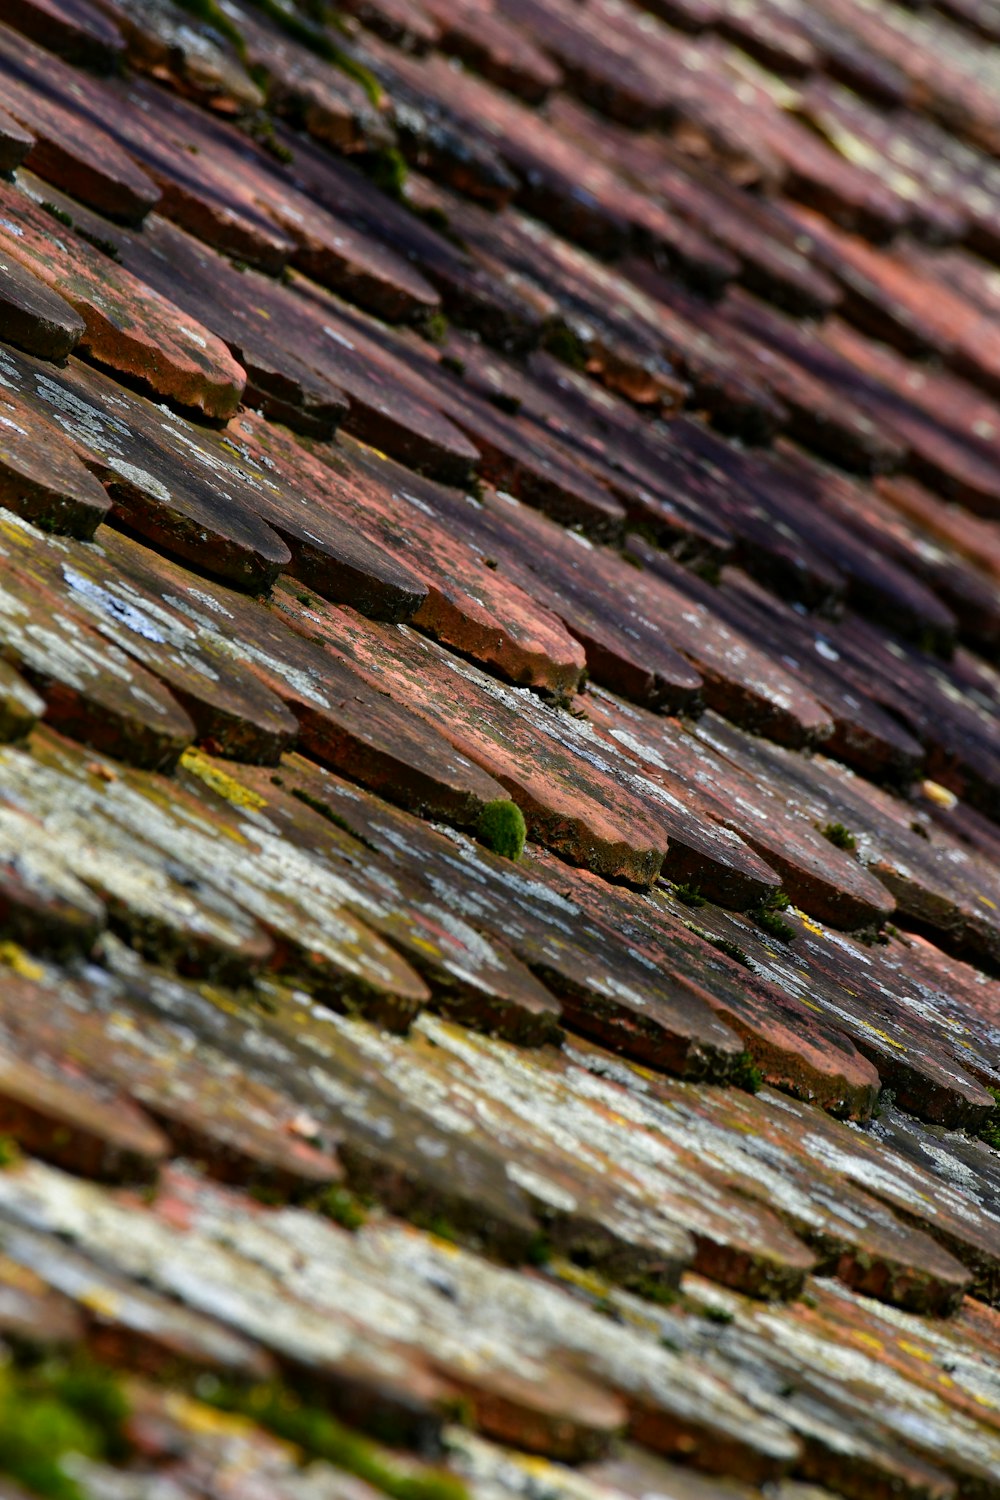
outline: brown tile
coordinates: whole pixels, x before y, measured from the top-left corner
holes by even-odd
[[[129,954],[119,983],[102,971],[98,981],[72,980],[49,965],[30,978],[11,973],[5,975],[2,1015],[6,1048],[30,1068],[34,1055],[49,1060],[49,1066],[75,1072],[97,1089],[113,1090],[116,1097],[130,1099],[161,1127],[173,1151],[182,1153],[214,1177],[252,1189],[299,1196],[318,1191],[341,1179],[340,1167],[318,1128],[310,1136],[308,1124],[296,1129],[300,1111],[295,1098],[242,1077],[235,1065],[210,1047],[200,1046],[196,1056],[186,1052],[184,1030],[151,1016],[140,1000],[144,982],[177,983],[158,975],[147,980],[140,959]]]
[[[237,410],[247,377],[222,343],[194,319],[186,318],[175,305],[73,235],[61,234],[57,223],[25,195],[5,186],[0,189],[0,248],[69,303],[86,324],[80,352],[160,398],[215,420],[224,420]]]
[[[490,0],[425,0],[424,7],[440,29],[438,48],[459,58],[498,87],[523,99],[530,104],[541,104],[562,80],[562,72],[549,56],[540,48]]]
[[[236,47],[219,25],[204,24],[196,30],[191,24],[191,13],[171,0],[101,0],[103,8],[116,24],[124,40],[127,62],[137,71],[157,78],[178,92],[192,97],[223,114],[250,112],[259,108],[264,98],[248,71]]]
[[[525,815],[530,836],[557,849],[567,860],[586,865],[610,878],[645,886],[655,881],[668,840],[659,820],[652,820],[640,784],[628,785],[628,765],[610,749],[602,756],[587,729],[566,712],[544,706],[526,690],[505,687],[409,631],[375,626],[340,608],[304,607],[283,590],[278,599],[281,612],[296,628],[326,646],[332,660],[348,665],[399,703],[431,722],[452,744],[510,790]]]
[[[343,9],[370,30],[407,53],[423,54],[438,44],[440,37],[438,25],[425,5],[418,0],[350,0]]]
[[[896,718],[870,699],[856,692],[852,683],[836,673],[838,655],[824,635],[825,625],[775,598],[737,569],[728,567],[722,570],[719,589],[710,595],[712,609],[724,619],[732,618],[741,629],[772,652],[791,673],[801,678],[829,712],[834,725],[832,734],[823,742],[826,753],[876,781],[886,780],[899,784],[909,783],[923,762],[924,752],[918,739],[906,731]],[[696,580],[687,587],[697,588]]]
[[[0,739],[7,741],[18,739],[28,733],[45,709],[44,701],[13,668],[4,660],[0,666]]]
[[[209,583],[126,538],[108,538],[107,554],[156,598],[184,616],[202,634],[234,651],[282,700],[299,721],[299,742],[308,754],[422,814],[465,825],[477,823],[484,804],[504,795],[498,783],[462,755],[420,718],[393,702],[383,690],[374,690],[343,661],[338,661],[291,628],[281,614],[219,585]]]
[[[67,958],[76,953],[85,954],[91,950],[106,921],[106,909],[98,897],[39,843],[38,830],[27,815],[7,804],[0,814],[2,847],[2,926],[5,937],[16,944],[26,944],[33,952]]]
[[[423,975],[431,990],[431,1006],[472,1026],[529,1046],[558,1038],[559,1003],[501,941],[487,939],[450,906],[408,878],[399,878],[371,848],[332,823],[309,787],[323,788],[328,775],[299,757],[283,760],[278,773],[232,767],[196,752],[184,757],[182,781],[213,806],[215,793],[235,808],[250,806],[256,827],[302,852],[332,874],[340,888],[345,907],[382,935]]]
[[[0,110],[0,168],[7,173],[13,172],[21,163],[35,142],[35,137],[5,111]]]
[[[600,737],[618,746],[641,767],[645,775],[679,799],[693,798],[698,816],[707,816],[739,835],[779,874],[786,892],[808,912],[847,930],[887,918],[896,904],[882,884],[830,844],[804,819],[788,807],[780,789],[760,779],[756,765],[751,773],[721,756],[698,726],[686,727],[679,720],[658,719],[644,710],[623,704],[603,692],[594,695],[587,711]],[[698,881],[685,872],[680,879]]]
[[[124,44],[117,27],[100,8],[89,0],[13,0],[5,7],[4,24],[70,62],[102,72],[112,71],[123,55]]]
[[[0,353],[0,371],[27,407],[61,429],[85,464],[110,490],[114,516],[139,533],[247,589],[262,592],[291,558],[287,546],[257,513],[259,495],[240,481],[233,465],[220,475],[222,460],[229,457],[212,434],[126,391],[105,376],[73,362],[61,371],[11,353]]]
[[[179,703],[144,668],[85,624],[79,613],[5,566],[0,572],[0,583],[5,605],[2,633],[5,658],[22,673],[45,701],[45,720],[90,745],[134,764],[170,767],[194,735],[194,725]]]
[[[4,321],[5,341],[40,357],[62,361],[87,333],[84,320],[65,299],[12,255],[0,262],[0,307]]]
[[[922,535],[936,538],[987,574],[992,581],[1000,580],[1000,531],[994,522],[978,518],[911,478],[894,474],[879,481],[878,488],[879,494],[916,526]]]
[[[150,177],[119,146],[110,131],[102,127],[100,109],[88,110],[90,95],[98,87],[52,56],[5,28],[0,28],[0,75],[4,80],[4,108],[34,140],[25,163],[42,178],[110,217],[131,223],[138,223],[159,200],[160,192]],[[88,109],[85,131],[82,135],[80,108]]]
[[[45,408],[19,395],[9,379],[4,379],[0,400],[0,499],[11,511],[50,530],[89,539],[110,510],[110,502],[99,482],[88,472]],[[4,358],[3,371],[6,377],[13,371]]]
[[[449,840],[408,814],[382,803],[297,756],[285,757],[281,774],[287,787],[341,821],[410,880],[421,885],[463,918],[509,946],[560,1000],[566,1025],[600,1037],[609,1045],[683,1076],[724,1076],[738,1055],[739,1041],[723,1024],[714,1021],[689,984],[666,981],[663,972],[645,962],[593,904],[588,911],[569,891],[570,873],[562,862],[523,858],[515,874],[509,862],[465,840]],[[610,897],[610,888],[601,880],[595,889]]]
[[[267,689],[228,649],[198,634],[192,626],[144,588],[140,578],[131,576],[125,558],[109,562],[102,550],[49,538],[23,525],[0,522],[5,574],[9,569],[22,584],[64,611],[67,620],[85,621],[110,643],[160,680],[190,716],[200,742],[236,758],[273,764],[297,736],[298,722],[275,694]]]

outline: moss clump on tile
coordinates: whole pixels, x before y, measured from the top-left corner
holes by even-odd
[[[526,824],[520,808],[512,800],[498,799],[484,805],[477,827],[477,838],[495,854],[513,861],[519,860],[523,852],[527,834]]]
[[[427,317],[423,326],[423,332],[428,341],[437,344],[442,344],[448,338],[449,326],[447,318],[440,312],[435,312]]]
[[[762,1072],[754,1063],[751,1053],[745,1050],[736,1061],[731,1077],[732,1086],[751,1093],[757,1093],[762,1086],[764,1081]]]
[[[584,370],[586,362],[581,342],[573,330],[563,323],[557,323],[549,329],[544,340],[545,347],[553,356],[575,369]]]
[[[753,963],[745,951],[737,944],[729,939],[714,934],[693,922],[685,922],[685,927],[695,935],[750,971],[754,969]]]
[[[1000,1090],[987,1086],[987,1092],[991,1094],[995,1102],[995,1106],[991,1111],[977,1133],[980,1139],[995,1150],[1000,1151]]]
[[[371,154],[366,160],[369,176],[376,186],[393,198],[401,199],[406,185],[408,169],[405,159],[396,147],[388,147]],[[444,329],[440,341],[446,336],[447,325],[442,318]]]
[[[706,899],[700,894],[700,887],[684,883],[672,885],[672,890],[675,897],[684,904],[690,907],[697,908],[706,905]]]
[[[795,936],[795,929],[778,914],[789,907],[789,898],[782,890],[770,894],[754,907],[747,912],[747,916],[765,931],[783,942],[791,942]]]
[[[313,1206],[315,1210],[347,1230],[355,1231],[361,1228],[367,1221],[367,1210],[358,1197],[347,1188],[340,1186],[334,1186],[327,1189],[314,1200]]]
[[[724,1326],[732,1324],[735,1319],[734,1315],[730,1310],[720,1306],[712,1305],[706,1305],[702,1310],[704,1318],[715,1324]]]
[[[309,1405],[288,1389],[272,1382],[246,1388],[221,1382],[199,1389],[199,1398],[216,1409],[245,1416],[303,1451],[310,1458],[323,1460],[357,1476],[395,1500],[469,1500],[467,1489],[460,1479],[442,1470],[410,1471],[371,1441],[341,1424],[324,1410]]]
[[[114,1374],[98,1365],[74,1358],[46,1360],[39,1364],[20,1367],[10,1364],[0,1367],[0,1472],[47,1500],[84,1500],[82,1489],[63,1467],[63,1458],[73,1453],[97,1460],[119,1461],[129,1451],[124,1432],[129,1406]]]
[[[65,227],[72,229],[74,222],[70,214],[53,203],[47,200],[40,200],[38,205]]]
[[[856,851],[857,846],[857,840],[854,834],[843,824],[839,822],[829,822],[824,825],[816,825],[823,837],[840,849],[850,852]]]

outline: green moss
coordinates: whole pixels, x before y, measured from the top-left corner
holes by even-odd
[[[566,324],[558,323],[549,329],[544,340],[546,348],[557,358],[575,369],[582,370],[586,363],[582,346],[576,334]]]
[[[515,802],[505,799],[498,799],[485,804],[479,819],[477,830],[477,838],[497,855],[516,861],[522,856],[527,834],[524,816]]]
[[[895,1106],[895,1092],[891,1088],[883,1087],[880,1090],[877,1100],[872,1112],[872,1119],[879,1119],[886,1109]]]
[[[854,934],[855,938],[865,946],[881,945],[886,946],[890,940],[889,934],[881,927],[872,924],[867,927],[857,930]]]
[[[292,150],[277,138],[273,121],[265,114],[258,114],[246,124],[247,133],[273,157],[284,164],[289,164],[295,159]]]
[[[7,1135],[0,1135],[0,1169],[6,1169],[17,1165],[21,1160],[21,1153],[17,1142],[11,1137]]]
[[[72,229],[74,222],[70,214],[64,210],[47,200],[40,200],[39,206],[65,227]]]
[[[324,801],[299,788],[292,787],[291,795],[316,812],[334,826],[350,836],[358,843],[373,853],[380,853],[378,846],[370,841],[342,816],[338,814]],[[278,778],[272,777],[272,782],[280,786],[284,785]]]
[[[527,1249],[526,1260],[528,1264],[539,1267],[547,1265],[551,1262],[553,1253],[551,1244],[548,1238],[543,1232],[539,1231],[533,1238]]]
[[[458,357],[450,354],[443,354],[439,362],[442,368],[446,369],[460,378],[464,376],[466,371],[466,365],[464,361]]]
[[[754,965],[745,951],[735,943],[724,937],[718,936],[702,928],[693,922],[685,922],[685,928],[730,958],[749,970],[754,970]]]
[[[218,1409],[244,1415],[303,1450],[309,1457],[321,1459],[359,1477],[394,1500],[469,1500],[467,1489],[457,1476],[434,1470],[411,1471],[398,1464],[392,1456],[337,1421],[323,1410],[307,1405],[292,1392],[276,1384],[263,1384],[248,1388],[219,1383],[202,1398]]]
[[[447,318],[440,312],[436,312],[427,317],[423,326],[424,335],[430,341],[436,344],[442,344],[448,338],[449,326]]]
[[[399,150],[394,147],[388,147],[372,153],[366,157],[365,162],[368,174],[376,186],[393,198],[402,199],[407,179],[408,169],[406,162]]]
[[[371,103],[380,108],[383,100],[383,91],[372,73],[333,41],[325,27],[328,19],[325,6],[313,7],[313,18],[303,15],[292,4],[285,4],[280,0],[252,0],[253,4],[278,27],[300,44],[358,82],[362,87]],[[187,0],[188,8],[205,5],[214,8],[217,0]]]
[[[763,1085],[763,1075],[761,1071],[755,1064],[749,1051],[744,1051],[737,1060],[731,1078],[732,1086],[751,1093],[757,1093]]]
[[[76,1358],[51,1360],[21,1369],[10,1364],[0,1369],[0,1474],[11,1477],[34,1494],[53,1500],[83,1500],[83,1492],[61,1465],[65,1456],[73,1452],[98,1460],[119,1461],[129,1450],[123,1431],[129,1407],[114,1375],[97,1365]]]
[[[697,908],[706,905],[706,900],[700,893],[700,887],[690,885],[685,883],[673,885],[672,890],[676,898],[689,907]]]
[[[795,929],[777,914],[787,908],[790,902],[787,894],[780,890],[771,894],[747,912],[748,917],[764,930],[783,942],[790,942],[795,936]]]
[[[734,1323],[734,1314],[729,1310],[720,1306],[708,1305],[703,1308],[703,1316],[712,1323],[720,1325],[728,1325]]]
[[[624,1285],[628,1291],[645,1300],[660,1306],[673,1306],[678,1302],[679,1294],[676,1287],[651,1274],[646,1274],[625,1280]]]
[[[355,1231],[363,1226],[367,1220],[367,1213],[359,1198],[348,1189],[341,1186],[335,1186],[327,1189],[316,1199],[313,1206],[316,1210],[346,1229]]]
[[[840,849],[853,852],[857,847],[857,839],[846,826],[839,822],[830,822],[824,825],[816,825],[824,838]]]
[[[987,1086],[987,1091],[994,1098],[995,1106],[991,1111],[977,1133],[980,1139],[995,1150],[1000,1151],[1000,1089]]]

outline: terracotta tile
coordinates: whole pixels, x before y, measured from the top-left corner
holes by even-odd
[[[229,457],[213,435],[137,396],[130,395],[106,377],[74,362],[61,371],[12,353],[0,352],[0,372],[30,410],[60,429],[84,463],[110,489],[114,515],[140,533],[250,590],[263,591],[291,558],[287,547],[257,513],[258,495],[239,483],[233,466],[220,477],[221,462]]]
[[[104,1360],[137,1368],[148,1374],[171,1371],[175,1366],[261,1380],[273,1375],[274,1366],[261,1349],[211,1318],[177,1304],[61,1244],[55,1238],[7,1222],[5,1227],[8,1273],[15,1286],[23,1280],[26,1270],[32,1270],[42,1288],[48,1288],[85,1322],[90,1347]]]
[[[413,58],[385,44],[369,31],[351,48],[351,55],[376,78],[389,100],[390,119],[402,154],[409,165],[444,182],[455,191],[495,208],[506,206],[517,187],[517,179],[498,146],[484,131],[470,129],[464,116],[453,107],[453,88],[449,81],[456,68],[444,59]]]
[[[389,941],[428,981],[433,1008],[475,1027],[529,1046],[558,1038],[559,1004],[500,940],[489,941],[450,907],[408,878],[401,879],[367,846],[332,824],[322,811],[320,799],[308,790],[312,784],[322,790],[327,774],[296,757],[297,771],[285,760],[278,774],[242,768],[238,770],[199,753],[184,757],[183,781],[204,799],[206,787],[236,808],[251,806],[255,827],[287,842],[330,871],[340,887],[344,906]]]
[[[58,361],[64,359],[81,340],[87,330],[84,321],[67,301],[17,259],[9,257],[0,262],[0,307],[4,321],[5,341],[32,354]]]
[[[438,25],[426,6],[418,0],[350,0],[344,9],[370,30],[406,52],[422,54],[437,46],[441,37]]]
[[[8,753],[5,771],[22,796],[44,819],[55,847],[63,830],[68,841],[63,857],[88,869],[90,880],[118,880],[117,904],[123,905],[132,940],[149,958],[185,968],[186,954],[168,950],[184,936],[184,912],[162,908],[162,960],[153,934],[158,918],[146,918],[149,940],[140,933],[142,890],[134,897],[124,876],[103,874],[114,846],[133,848],[133,863],[145,873],[145,888],[154,893],[168,882],[194,890],[206,911],[235,914],[242,928],[255,936],[231,957],[260,962],[263,954],[271,967],[309,985],[320,1004],[366,1011],[381,1024],[403,1027],[430,992],[402,956],[345,907],[343,887],[306,856],[298,856],[276,839],[175,788],[170,802],[163,785],[115,774],[94,776],[84,756],[67,742],[36,742],[36,761],[27,764]],[[106,846],[90,864],[76,842],[88,818],[107,821]],[[73,789],[75,814],[61,819],[58,802]],[[261,942],[265,932],[274,939],[270,948]],[[211,953],[201,963],[211,972]],[[189,915],[185,925],[198,929]],[[187,963],[197,972],[195,957]]]
[[[61,234],[57,223],[25,195],[6,187],[0,189],[0,248],[67,301],[85,322],[85,332],[80,344],[81,353],[164,399],[215,420],[224,420],[236,410],[245,388],[245,371],[203,325],[183,316],[174,304],[73,236]]]
[[[508,788],[525,813],[530,836],[557,849],[567,860],[587,865],[610,878],[645,886],[655,881],[666,846],[666,835],[659,820],[652,820],[639,783],[629,786],[627,765],[611,749],[602,757],[586,728],[566,712],[543,706],[524,689],[506,688],[409,631],[378,627],[340,608],[304,607],[284,590],[279,597],[281,612],[302,632],[325,645],[332,659],[350,666],[397,701],[430,721],[453,745]]]
[[[107,919],[103,902],[38,842],[38,831],[27,816],[6,804],[0,814],[2,847],[3,928],[5,937],[18,944],[26,944],[32,951],[64,958],[91,950]],[[24,961],[31,967],[27,952],[23,954]]]
[[[293,551],[287,574],[332,598],[351,604],[367,615],[391,620],[410,619],[427,599],[427,585],[418,569],[414,569],[390,537],[381,538],[373,526],[357,525],[357,515],[338,508],[327,488],[329,470],[285,430],[274,426],[248,411],[232,419],[219,446],[208,456],[234,480],[256,490],[256,506]]]
[[[438,817],[462,825],[477,823],[484,804],[504,795],[498,783],[453,748],[421,719],[396,704],[382,691],[373,691],[353,670],[292,630],[280,614],[219,585],[209,583],[126,538],[108,538],[107,554],[156,598],[178,612],[208,638],[228,648],[280,697],[299,721],[299,743],[311,755],[426,816]]]
[[[425,0],[424,7],[440,29],[438,48],[457,57],[498,87],[533,104],[541,104],[562,81],[561,69],[490,0]]]
[[[89,111],[90,95],[99,95],[99,85],[92,84],[74,70],[4,27],[0,27],[0,74],[3,78],[5,108],[34,141],[26,156],[26,164],[42,178],[112,218],[137,224],[156,204],[161,194],[151,178],[119,147],[112,132],[102,127],[101,110]],[[85,141],[81,134],[81,108],[88,111]]]
[[[905,784],[915,776],[925,756],[921,745],[895,718],[870,699],[855,691],[852,683],[837,674],[835,650],[825,638],[823,624],[780,601],[733,567],[722,570],[719,589],[711,597],[712,609],[725,619],[730,618],[755,640],[769,649],[793,675],[800,677],[831,715],[833,733],[823,742],[827,753],[868,777]]]
[[[229,261],[158,215],[150,215],[140,236],[124,231],[64,198],[60,205],[72,215],[77,233],[101,251],[110,246],[126,270],[212,329],[246,371],[246,403],[310,436],[330,438],[347,411],[347,397],[317,366],[316,358],[308,365],[281,329],[290,321],[289,308],[298,306],[281,287],[253,271],[239,272]],[[29,184],[34,197],[40,184]]]
[[[2,629],[5,658],[23,674],[44,700],[46,720],[94,747],[140,765],[171,766],[194,735],[194,726],[178,702],[144,668],[83,623],[77,610],[60,605],[54,596],[43,593],[5,566],[0,581],[6,607]]]
[[[11,371],[5,360],[3,366],[4,377],[0,391],[0,501],[28,521],[40,523],[53,531],[89,539],[110,510],[110,502],[96,479],[88,472],[45,409],[19,396],[7,376]]]
[[[191,27],[191,14],[172,0],[99,0],[104,9],[115,22],[125,40],[127,61],[137,71],[155,77],[180,93],[196,99],[222,114],[238,114],[257,110],[264,100],[261,91],[250,75],[231,40],[216,26]]]
[[[666,1138],[679,1149],[696,1151],[708,1170],[717,1173],[753,1201],[765,1204],[811,1247],[820,1259],[817,1274],[831,1274],[858,1291],[916,1312],[955,1311],[971,1278],[963,1266],[924,1233],[907,1228],[869,1193],[847,1180],[837,1168],[835,1152],[828,1164],[798,1145],[785,1122],[775,1094],[758,1099],[741,1091],[686,1085],[638,1073],[597,1055],[570,1050],[570,1060],[603,1080],[592,1086],[597,1098],[639,1127]]]
[[[330,447],[316,450],[315,479],[328,504],[349,524],[380,540],[386,548],[416,560],[416,575],[424,580],[426,595],[411,618],[421,629],[509,681],[539,689],[561,700],[574,695],[585,668],[584,654],[555,617],[489,563],[453,519],[469,504],[464,496],[406,472],[370,449],[346,442],[337,451]]]
[[[798,442],[840,466],[865,473],[896,469],[908,454],[905,442],[871,417],[865,402],[808,370],[781,349],[786,322],[754,298],[732,290],[717,310],[707,308],[700,314],[717,339],[727,339],[746,352],[750,368],[756,370],[788,412],[787,433]]]
[[[351,152],[389,146],[394,142],[394,133],[387,117],[387,101],[373,102],[361,82],[344,71],[333,68],[307,46],[267,20],[263,12],[234,5],[230,8],[246,47],[246,60],[265,90],[269,110],[284,118],[300,122],[309,135],[337,150]]]
[[[122,57],[124,44],[117,27],[93,0],[11,0],[4,13],[4,24],[72,63],[103,72],[112,71]]]
[[[98,981],[71,980],[50,966],[31,978],[10,974],[5,977],[2,1016],[6,1048],[30,1068],[34,1056],[76,1074],[124,1099],[130,1099],[160,1126],[174,1151],[186,1154],[214,1177],[255,1189],[294,1195],[315,1192],[338,1181],[343,1173],[319,1131],[306,1139],[293,1128],[300,1112],[295,1098],[242,1078],[233,1064],[209,1047],[200,1047],[197,1056],[185,1055],[184,1032],[148,1014],[140,1000],[146,978],[139,958],[130,954],[120,983],[102,972]]]
[[[397,258],[412,263],[439,293],[449,317],[472,329],[489,342],[506,348],[537,344],[543,335],[545,320],[534,299],[524,294],[515,279],[496,264],[478,265],[454,240],[387,194],[373,191],[371,181],[347,164],[285,132],[279,138],[294,150],[296,179],[307,187],[309,194],[346,224],[394,251]],[[341,293],[362,305],[369,305],[348,290]],[[410,191],[408,178],[403,193]]]
[[[624,705],[603,692],[595,695],[589,714],[599,735],[619,747],[640,765],[647,776],[679,797],[692,796],[699,815],[709,817],[739,835],[779,874],[786,892],[808,912],[847,930],[887,918],[896,904],[882,885],[839,850],[833,848],[807,821],[788,808],[780,790],[759,778],[756,766],[751,774],[720,756],[703,733],[676,720],[658,719],[641,709]]]
[[[639,136],[633,131],[597,120],[577,103],[560,94],[549,107],[549,116],[565,131],[623,173],[637,187],[663,195],[675,212],[732,256],[737,261],[736,279],[796,314],[822,314],[841,299],[837,285],[796,248],[790,226],[770,209],[766,200],[751,198],[679,153],[662,136],[651,132]]]
[[[51,539],[20,522],[4,524],[0,518],[0,546],[3,550],[2,574],[10,573],[71,620],[86,622],[115,647],[160,679],[190,716],[200,741],[236,758],[273,764],[297,736],[298,722],[273,693],[269,691],[220,643],[200,636],[194,628],[143,588],[141,580],[131,577],[123,558],[110,562],[99,549]]]
[[[680,990],[701,994],[718,1017],[738,1033],[763,1076],[775,1086],[841,1116],[868,1118],[880,1086],[874,1067],[835,1024],[823,1025],[808,1006],[783,992],[737,958],[716,948],[712,932],[699,925],[700,910],[686,908],[665,894],[662,885],[646,900],[619,890],[611,892],[592,875],[560,869],[550,857],[535,856],[535,871],[555,890],[578,905],[594,923],[612,924],[616,935]],[[640,1057],[636,1050],[617,1047],[628,1055]],[[577,1023],[573,1029],[587,1033],[588,1027]]]
[[[559,998],[567,1026],[600,1037],[608,1045],[685,1076],[724,1075],[738,1055],[739,1043],[726,1027],[710,1019],[708,1010],[689,985],[669,983],[629,945],[624,945],[603,914],[585,908],[567,894],[569,873],[563,863],[523,858],[515,875],[510,863],[462,839],[450,840],[398,809],[392,808],[295,756],[284,758],[282,773],[285,784],[337,818],[411,880],[426,888],[464,919],[507,944]]]
[[[1000,532],[995,523],[972,516],[963,508],[951,503],[913,479],[896,475],[879,480],[878,493],[920,529],[922,535],[935,537],[987,574],[992,581],[1000,580]]]

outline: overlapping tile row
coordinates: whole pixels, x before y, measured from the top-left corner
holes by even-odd
[[[340,12],[251,0],[11,0],[0,12],[0,1494],[183,1500],[535,1500],[971,1498],[1000,1496],[1000,291],[1000,25],[980,0],[908,8],[881,0],[352,0]]]

